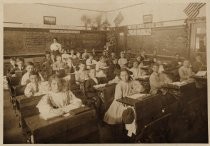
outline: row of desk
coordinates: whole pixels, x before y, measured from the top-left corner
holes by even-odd
[[[167,125],[169,120],[169,117],[173,115],[181,115],[189,106],[191,110],[191,108],[194,107],[193,103],[195,103],[201,100],[199,96],[196,93],[197,90],[196,85],[197,81],[201,82],[203,82],[204,88],[206,88],[207,77],[203,77],[193,76],[193,77],[196,81],[182,82],[184,83],[176,84],[172,83],[164,87],[168,90],[168,94],[164,95],[159,94],[155,95],[145,94],[145,96],[139,96],[139,98],[124,97],[120,99],[116,100],[119,102],[128,107],[133,107],[136,114],[135,120],[136,122],[137,132],[135,141],[138,142],[141,138],[141,141],[146,130],[150,127],[150,128],[159,127],[163,127]],[[206,104],[204,103],[207,102],[207,96],[204,96],[205,99],[201,106]],[[191,117],[185,115],[186,120],[190,120]],[[206,108],[200,109],[198,110],[207,110],[207,106]],[[195,111],[189,111],[187,112],[191,112],[187,114],[190,114]],[[199,113],[197,113],[197,116],[199,116]],[[167,131],[167,126],[165,130]],[[208,117],[203,117],[206,118]]]

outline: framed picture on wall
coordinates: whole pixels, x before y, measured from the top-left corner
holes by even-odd
[[[44,16],[43,18],[44,24],[51,25],[56,25],[56,17],[52,16]]]
[[[152,23],[153,21],[153,15],[151,14],[147,14],[149,15],[143,15],[143,23]]]

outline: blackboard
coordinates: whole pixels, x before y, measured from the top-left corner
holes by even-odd
[[[65,33],[69,31],[70,30],[64,30],[61,32],[53,32],[49,29],[44,29],[24,28],[4,28],[4,55],[6,56],[21,55],[30,55],[41,54],[45,53],[46,50],[49,50],[51,44],[54,37],[58,38],[58,42],[62,45],[62,48],[67,49],[74,49],[81,52],[85,49],[92,50],[92,48],[95,48],[96,52],[98,50],[102,50],[105,44],[106,40],[106,36],[105,32],[101,32],[97,31],[94,32],[90,31],[75,31],[78,33],[74,33],[72,30],[73,33]]]
[[[186,57],[188,56],[188,49],[187,42],[188,42],[187,38],[187,34],[186,30],[184,26],[178,26],[180,27],[175,26],[173,27],[167,27],[157,28],[153,28],[152,31],[151,35],[145,35],[147,36],[139,35],[138,36],[136,35],[128,36],[127,39],[127,49],[128,47],[131,51],[131,53],[137,54],[135,53],[140,53],[143,49],[149,54],[153,53],[153,50],[156,49],[158,55],[170,56],[174,56],[176,52],[181,54],[181,56]]]

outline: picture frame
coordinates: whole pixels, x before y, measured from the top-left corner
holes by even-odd
[[[52,16],[43,16],[43,23],[47,25],[56,25],[56,17]]]
[[[153,15],[151,14],[146,14],[148,15],[143,15],[143,23],[152,23],[153,21]]]

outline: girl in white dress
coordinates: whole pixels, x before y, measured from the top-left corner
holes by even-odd
[[[137,81],[131,80],[129,79],[129,75],[127,70],[121,70],[120,76],[121,80],[116,86],[115,91],[115,96],[113,101],[107,112],[106,112],[104,117],[104,121],[109,124],[118,124],[122,123],[122,114],[125,109],[128,109],[123,104],[115,100],[122,98],[123,97],[124,97],[138,93],[143,92],[144,90],[143,86]]]
[[[57,116],[62,115],[69,112],[70,110],[81,107],[82,105],[82,101],[75,96],[71,91],[66,89],[65,86],[65,82],[61,79],[55,75],[53,75],[49,80],[49,92],[44,96],[42,98],[38,104],[37,107],[38,108],[41,115],[50,116],[48,115]]]

